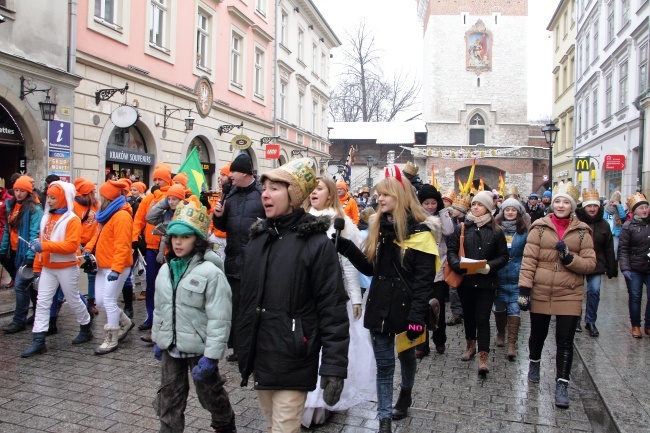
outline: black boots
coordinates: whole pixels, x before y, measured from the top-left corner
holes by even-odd
[[[58,317],[50,317],[49,322],[49,324],[47,334],[48,336],[57,334],[58,333],[57,320]]]
[[[72,344],[82,344],[89,341],[93,338],[93,333],[91,329],[91,323],[89,322],[88,324],[84,325],[80,325],[80,331],[78,335],[72,340]]]
[[[398,399],[394,406],[393,410],[391,415],[393,420],[401,420],[407,416],[408,408],[412,405],[412,400],[411,395],[412,389],[406,389],[400,387],[400,391]]]
[[[568,393],[568,389],[569,381],[562,379],[558,379],[556,383],[555,394],[555,403],[556,407],[561,408],[568,408],[570,404],[569,396]]]
[[[28,349],[21,353],[21,357],[26,358],[32,357],[32,356],[47,352],[47,349],[45,345],[46,332],[33,333],[33,343]]]
[[[379,428],[378,433],[391,433],[392,431],[391,418],[380,419],[380,424]]]
[[[539,383],[540,379],[540,360],[530,360],[529,365],[528,376],[528,380],[531,382],[535,383]]]

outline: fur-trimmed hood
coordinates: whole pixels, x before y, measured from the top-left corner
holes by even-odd
[[[278,218],[268,219],[259,219],[251,226],[250,233],[250,238],[253,239],[266,232],[274,237],[279,235],[284,232],[296,231],[299,237],[305,237],[317,233],[326,233],[332,222],[331,217],[327,215],[317,217],[306,213],[301,209],[298,211]]]

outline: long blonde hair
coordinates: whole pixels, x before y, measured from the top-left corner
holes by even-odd
[[[376,189],[376,193],[390,196],[396,198],[396,205],[392,214],[393,220],[396,230],[396,240],[401,243],[408,238],[408,216],[411,215],[415,221],[420,222],[424,221],[428,215],[417,199],[414,189],[406,179],[404,185],[392,176],[384,179],[377,184]],[[362,248],[369,262],[373,263],[375,259],[377,247],[379,241],[380,221],[383,213],[378,206],[378,213],[370,220],[369,231],[369,235],[363,243]],[[404,250],[402,250],[402,257],[403,259]]]
[[[343,218],[345,217],[345,213],[343,208],[338,198],[337,193],[336,186],[333,180],[327,177],[316,177],[316,185],[318,185],[319,180],[323,182],[328,192],[328,198],[327,205],[335,211],[336,217]],[[310,193],[307,197],[303,203],[303,208],[307,213],[312,207],[310,201]]]

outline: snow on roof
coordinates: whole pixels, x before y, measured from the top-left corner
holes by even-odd
[[[330,140],[376,140],[376,144],[407,144],[412,145],[415,140],[415,132],[426,132],[426,128],[424,122],[418,121],[411,121],[409,122],[334,122],[329,124],[330,129],[329,136]]]

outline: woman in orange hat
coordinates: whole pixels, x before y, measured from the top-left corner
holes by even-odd
[[[81,236],[80,240],[82,249],[92,238],[97,230],[97,223],[95,215],[99,208],[99,201],[97,200],[94,183],[87,179],[83,178],[77,178],[74,182],[76,192],[74,200],[74,212],[80,218],[82,225]],[[96,309],[95,292],[95,274],[87,273],[88,284],[87,303],[89,312],[96,315],[100,312]]]
[[[17,271],[23,266],[28,269],[33,268],[35,253],[29,249],[29,242],[38,238],[40,230],[40,223],[43,213],[41,206],[39,206],[33,193],[33,179],[26,175],[22,175],[13,184],[14,198],[10,200],[7,206],[8,226],[5,230],[0,248],[0,256],[8,258],[7,262],[12,263]],[[14,271],[16,300],[13,320],[9,325],[3,328],[4,333],[11,334],[25,330],[26,326],[30,300],[30,287],[34,277],[29,278],[21,276],[22,272]],[[34,296],[31,301],[36,305],[36,297]]]
[[[99,230],[88,244],[84,247],[84,256],[94,253],[97,264],[96,289],[97,306],[106,312],[107,322],[104,327],[106,334],[104,342],[95,350],[95,354],[100,355],[117,350],[118,342],[125,338],[134,325],[118,306],[117,299],[124,283],[129,274],[133,263],[131,243],[131,237],[133,221],[131,208],[126,201],[123,191],[127,184],[123,180],[115,181],[108,180],[99,189],[101,206],[95,217],[99,224]]]

